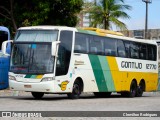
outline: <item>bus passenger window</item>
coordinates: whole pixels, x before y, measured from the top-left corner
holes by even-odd
[[[140,56],[139,55],[140,59],[142,59],[146,60],[147,58],[146,59],[147,55],[147,52],[146,54],[147,50],[146,45],[140,44],[139,50]]]
[[[104,54],[103,49],[104,51],[103,44],[103,38],[98,36],[94,36],[90,38],[90,45],[89,43],[90,47],[90,53],[92,54],[103,55]],[[92,38],[94,39],[91,39]]]
[[[111,49],[105,49],[105,55],[111,55]]]
[[[138,59],[139,57],[139,47],[137,43],[133,42],[131,42],[130,50],[131,54],[131,58]]]
[[[129,58],[130,58],[130,42],[126,41],[124,41],[125,49],[126,57]]]
[[[105,38],[104,43],[105,55],[108,56],[116,56],[116,44],[117,40],[109,38]]]
[[[81,52],[82,49],[80,45],[75,45],[74,50],[74,52],[78,52],[77,53]]]
[[[97,48],[95,47],[91,47],[90,49],[90,53],[95,54],[97,54]]]
[[[126,57],[124,44],[122,40],[118,40],[117,44],[118,56],[121,57]]]
[[[88,47],[88,43],[87,45],[89,35],[88,37],[87,35],[80,33],[76,33],[75,36],[75,41],[74,52],[77,53],[88,53],[88,48],[87,50]]]
[[[148,60],[152,60],[156,61],[157,56],[156,55],[157,53],[156,46],[152,45],[148,45],[147,47],[148,49]]]

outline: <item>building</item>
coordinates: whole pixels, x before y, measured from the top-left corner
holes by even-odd
[[[125,36],[130,37],[139,38],[144,39],[144,34],[145,36],[144,32],[145,34],[145,30],[141,29],[142,30],[130,30],[122,32]],[[157,40],[159,39],[160,41],[160,29],[148,29],[148,36],[147,37],[148,39]]]
[[[89,27],[90,25],[89,13],[84,14],[82,13],[78,15],[79,21],[78,25],[76,26],[81,27]]]

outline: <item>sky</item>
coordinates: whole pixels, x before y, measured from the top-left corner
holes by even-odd
[[[132,10],[130,11],[126,11],[131,18],[128,20],[122,20],[127,26],[129,30],[145,29],[143,28],[145,28],[145,24],[146,8],[146,4],[140,0],[125,0],[125,3],[131,6],[132,6]],[[152,3],[150,4],[148,4],[148,29],[160,29],[160,0],[152,0]]]
[[[125,19],[119,19],[126,24],[128,29],[131,30],[145,29],[145,24],[146,8],[146,4],[140,0],[125,0],[125,4],[127,4],[131,6],[132,6],[132,10],[130,11],[126,11],[131,18],[129,20],[127,19],[123,20]],[[160,0],[152,0],[152,3],[150,4],[148,4],[148,29],[160,29]],[[87,0],[90,1],[94,1],[92,0]],[[114,29],[114,25],[113,28],[111,29]],[[98,3],[99,0],[97,0]]]

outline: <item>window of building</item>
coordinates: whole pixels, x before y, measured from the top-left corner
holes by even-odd
[[[134,36],[137,38],[143,38],[144,34],[144,32],[139,30],[134,30]]]

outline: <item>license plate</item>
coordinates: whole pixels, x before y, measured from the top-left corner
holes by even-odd
[[[32,86],[30,85],[24,85],[24,88],[32,88]]]

